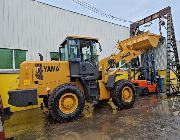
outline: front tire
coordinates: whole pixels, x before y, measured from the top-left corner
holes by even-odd
[[[50,114],[56,121],[61,122],[66,122],[74,120],[80,115],[83,110],[85,103],[85,97],[84,95],[78,87],[74,85],[70,84],[65,84],[58,86],[53,92],[50,96],[48,106],[49,106],[49,110]]]
[[[134,105],[136,98],[136,94],[135,89],[133,84],[127,80],[121,80],[116,83],[112,92],[112,100],[115,105],[119,108],[123,109],[130,108]]]

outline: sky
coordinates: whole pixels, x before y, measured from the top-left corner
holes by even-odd
[[[180,40],[180,0],[137,0],[139,1],[133,0],[84,0],[84,1],[101,10],[116,17],[132,21],[137,21],[150,15],[168,6],[171,6],[172,10],[175,32],[176,36],[176,40]],[[110,19],[95,13],[77,4],[71,0],[37,0],[48,4],[72,11],[85,15],[100,19],[128,27],[131,25],[127,22],[117,21]],[[148,30],[154,30],[152,31],[156,33],[156,31],[158,31],[158,27],[157,23],[154,23]],[[81,1],[83,0],[78,0]],[[157,26],[157,30],[156,29]]]

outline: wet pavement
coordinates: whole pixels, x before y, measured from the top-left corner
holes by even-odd
[[[107,103],[101,103],[95,106],[93,114],[86,112],[86,115],[73,122],[67,123],[59,123],[53,122],[51,118],[47,114],[43,114],[43,112],[40,108],[21,112],[14,113],[9,120],[5,121],[4,128],[5,126],[5,133],[8,138],[12,137],[16,140],[108,140],[141,139],[180,139],[180,97],[177,96],[166,99],[160,99],[155,95],[151,95],[144,97],[139,97],[136,103],[133,108],[124,110],[116,110],[112,105],[112,107]]]

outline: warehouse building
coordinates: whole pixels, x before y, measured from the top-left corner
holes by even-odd
[[[39,60],[39,56],[38,53],[42,54],[45,60],[57,60],[59,56],[58,52],[59,46],[66,36],[73,35],[94,37],[95,38],[99,38],[99,42],[101,43],[103,51],[100,54],[100,58],[110,55],[115,50],[115,46],[118,40],[122,40],[129,37],[129,28],[97,19],[90,17],[77,13],[53,6],[40,2],[32,0],[1,0],[0,4],[0,58],[1,62],[7,62],[5,63],[0,63],[0,71],[15,70],[19,69],[20,63],[26,60]],[[156,67],[161,70],[166,68],[166,50],[164,45],[154,50],[156,58],[155,58],[157,63]],[[178,41],[178,47],[180,44]]]
[[[5,63],[0,63],[0,71],[6,70],[19,69],[19,65],[22,61],[29,60],[39,60],[39,56],[38,53],[42,54],[45,60],[52,60],[57,59],[58,55],[59,46],[66,36],[70,35],[87,36],[97,38],[99,38],[103,50],[100,55],[101,58],[108,55],[112,52],[114,52],[114,48],[118,40],[122,40],[129,37],[129,28],[118,25],[97,19],[83,15],[70,11],[49,5],[37,1],[29,0],[0,0],[0,58],[1,62],[7,62]]]

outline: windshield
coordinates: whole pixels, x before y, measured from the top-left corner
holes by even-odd
[[[83,61],[92,61],[90,62],[94,61],[97,61],[98,59],[97,51],[96,44],[95,42],[90,41],[86,41],[82,40],[84,41],[80,41],[81,50],[82,56],[81,54],[82,60]]]

